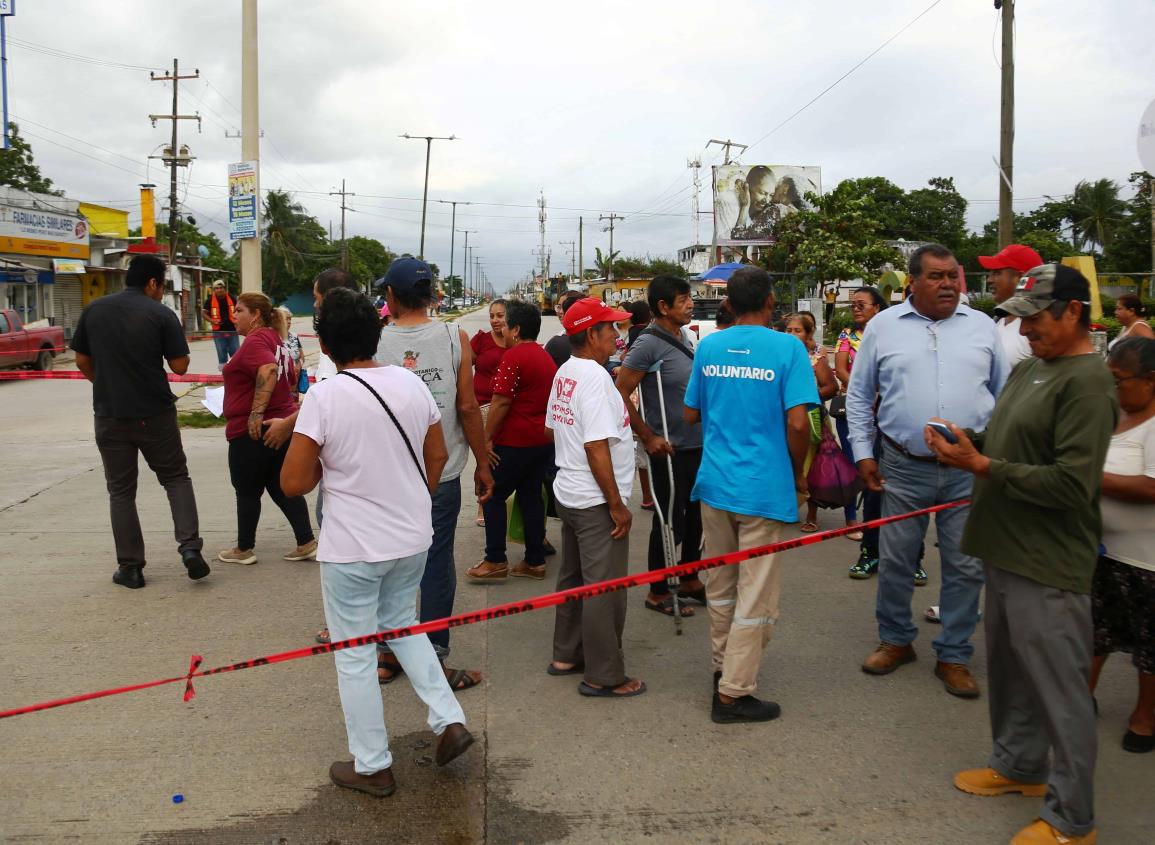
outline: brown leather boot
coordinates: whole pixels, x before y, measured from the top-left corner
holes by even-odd
[[[364,792],[379,797],[386,797],[391,795],[395,792],[396,786],[390,767],[369,775],[356,773],[353,761],[340,761],[332,764],[330,768],[330,779],[337,786]]]
[[[946,689],[949,693],[958,697],[971,699],[979,697],[980,690],[967,665],[937,661],[934,673],[943,682]]]
[[[912,645],[901,646],[881,641],[879,645],[866,659],[862,665],[862,670],[867,673],[875,675],[886,675],[894,671],[902,665],[912,662],[918,659]]]

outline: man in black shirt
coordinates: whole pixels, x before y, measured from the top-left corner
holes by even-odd
[[[177,374],[185,374],[189,365],[189,350],[180,322],[172,311],[161,304],[166,264],[156,256],[138,255],[128,265],[125,291],[97,299],[84,308],[71,343],[79,370],[92,382],[96,441],[105,471],[118,565],[113,582],[132,589],[143,587],[144,542],[136,506],[138,451],[167,491],[178,547],[190,579],[204,578],[211,571],[201,555],[202,544],[194,493],[181,440],[173,394],[169,388],[163,361]]]
[[[222,369],[231,357],[236,354],[239,348],[239,341],[234,321],[235,311],[235,304],[227,289],[225,282],[218,279],[214,284],[212,293],[205,301],[203,308],[203,315],[210,325],[213,333],[213,338],[218,360],[218,369]]]
[[[556,366],[561,367],[572,355],[570,339],[564,331],[549,340],[544,346],[545,350],[553,360]],[[571,306],[585,297],[581,292],[570,291],[559,301],[556,310],[557,315],[560,319]]]

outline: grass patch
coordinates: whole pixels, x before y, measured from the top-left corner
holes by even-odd
[[[218,417],[206,411],[192,410],[178,412],[178,425],[183,428],[209,428],[224,427],[228,421],[223,417]]]

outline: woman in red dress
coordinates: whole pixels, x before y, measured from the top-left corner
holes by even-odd
[[[473,354],[474,368],[474,387],[477,400],[481,407],[483,424],[487,421],[489,406],[493,393],[493,381],[509,343],[506,333],[506,300],[496,299],[490,304],[489,311],[490,331],[479,330],[470,341]],[[484,518],[481,506],[479,506],[476,520],[477,526],[485,526]]]

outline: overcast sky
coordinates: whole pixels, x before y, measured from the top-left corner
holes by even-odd
[[[724,4],[589,0],[580,3],[327,0],[260,0],[262,188],[288,188],[326,226],[339,227],[339,198],[327,196],[345,178],[352,197],[347,232],[379,238],[395,251],[417,252],[425,144],[396,137],[401,133],[460,136],[433,146],[429,197],[474,202],[457,216],[497,290],[526,276],[539,243],[535,202],[543,190],[548,204],[547,241],[554,271],[570,269],[565,241],[577,240],[578,216],[585,216],[585,266],[608,240],[596,217],[612,211],[626,215],[614,235],[622,254],[669,257],[693,241],[690,157],[703,156],[701,210],[710,210],[708,165],[722,161],[711,137],[751,144],[743,163],[818,165],[827,190],[844,178],[879,175],[910,189],[935,176],[951,176],[972,204],[968,221],[974,229],[996,216],[999,86],[997,15],[990,0],[943,0],[874,58],[780,129],[774,128],[927,8],[932,0],[733,0]],[[20,0],[8,26],[10,114],[31,142],[40,168],[73,198],[130,208],[138,225],[137,185],[147,177],[167,191],[167,174],[145,158],[169,137],[167,120],[152,128],[146,115],[170,111],[171,87],[149,79],[147,67],[200,69],[201,79],[182,82],[180,111],[204,116],[203,132],[183,121],[180,136],[197,158],[181,189],[187,212],[224,237],[226,165],[240,159],[240,141],[224,135],[240,125],[240,0],[183,3]],[[1155,4],[1148,0],[1113,1],[1029,0],[1018,7],[1016,209],[1027,210],[1043,195],[1066,194],[1080,178],[1125,178],[1137,168],[1136,132],[1143,110],[1155,95]],[[449,272],[450,206],[430,203],[426,256]],[[45,54],[44,47],[102,60],[93,64]],[[703,216],[700,240],[710,241],[710,218]]]

